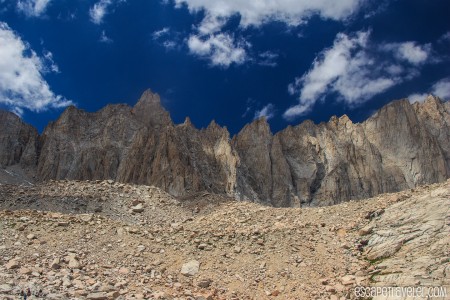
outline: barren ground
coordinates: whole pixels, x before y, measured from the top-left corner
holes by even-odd
[[[279,209],[241,202],[206,193],[180,199],[176,199],[154,187],[119,184],[109,181],[88,182],[62,181],[24,187],[0,184],[0,299],[17,299],[21,289],[30,288],[33,295],[30,299],[355,299],[355,286],[440,286],[446,288],[447,296],[432,299],[450,299],[450,181],[393,194],[386,194],[370,199],[321,208]]]

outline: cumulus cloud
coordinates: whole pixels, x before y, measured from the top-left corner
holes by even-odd
[[[100,0],[92,6],[89,10],[89,13],[91,21],[96,24],[100,24],[102,23],[105,16],[110,11],[112,6],[116,6],[121,3],[125,3],[128,1],[126,0]]]
[[[295,82],[289,85],[288,90],[291,95],[299,94],[299,103],[286,111],[283,116],[288,119],[308,113],[312,108],[316,101],[320,99],[328,90],[340,90],[346,94],[350,94],[350,101],[356,99],[356,94],[352,96],[355,92],[362,94],[357,88],[362,86],[367,80],[360,79],[356,82],[351,81],[353,77],[360,75],[364,76],[365,70],[360,68],[363,65],[373,65],[373,61],[368,60],[366,53],[360,50],[366,47],[369,34],[368,32],[358,32],[355,36],[351,37],[342,33],[338,34],[332,47],[322,52],[314,62],[311,70],[299,78],[296,78]],[[350,85],[350,90],[343,90]]]
[[[218,34],[205,37],[195,35],[191,35],[188,40],[188,46],[191,53],[202,58],[210,60],[211,65],[214,66],[228,67],[233,63],[240,64],[244,63],[246,59],[245,42],[236,42],[234,38],[231,35],[223,33]]]
[[[408,96],[409,103],[419,102],[423,102],[426,98],[429,95],[425,93],[415,93]]]
[[[289,120],[306,114],[311,111],[317,101],[323,101],[328,94],[336,94],[339,100],[351,107],[358,105],[402,82],[413,78],[419,75],[418,67],[427,62],[432,47],[428,45],[420,45],[414,42],[383,44],[375,48],[370,41],[370,31],[361,31],[351,36],[340,32],[337,36],[332,47],[321,52],[312,65],[311,69],[288,86],[289,94],[298,96],[299,103],[291,107],[283,114],[284,118]]]
[[[31,17],[38,17],[45,13],[46,10],[51,0],[19,0],[17,3],[17,9],[25,14],[26,16]]]
[[[255,111],[254,120],[264,117],[268,120],[274,117],[275,115],[275,106],[271,103],[269,103],[260,110]]]
[[[203,19],[198,27],[198,30],[200,34],[205,35],[211,34],[213,33],[220,32],[222,28],[227,22],[227,18],[222,16],[215,16],[208,14],[203,18]]]
[[[103,21],[103,19],[106,14],[109,7],[112,3],[112,1],[110,0],[100,0],[99,2],[95,3],[93,7],[90,8],[89,13],[92,22],[96,24],[101,24]]]
[[[279,21],[291,26],[296,26],[306,22],[312,15],[318,15],[324,19],[341,20],[345,20],[355,12],[365,0],[344,0],[340,1],[328,0],[313,1],[307,0],[281,0],[277,1],[269,0],[250,1],[230,0],[175,0],[176,7],[186,6],[191,13],[204,12],[204,16],[200,23],[195,26],[196,34],[191,35],[187,42],[191,53],[196,55],[200,52],[205,54],[198,55],[203,58],[208,58],[212,65],[217,65],[223,67],[227,67],[232,63],[241,64],[249,59],[248,51],[251,46],[248,42],[244,43],[237,41],[229,40],[233,36],[223,32],[223,28],[233,16],[240,15],[239,26],[242,29],[252,26],[256,27],[271,21]],[[228,50],[223,51],[217,50],[210,50],[211,46],[219,40],[223,40],[227,39]],[[266,63],[267,66],[274,66],[274,61]],[[218,55],[221,57],[220,61],[225,63],[216,63]],[[223,58],[227,55],[232,55],[233,57]],[[245,40],[240,36],[239,41]]]
[[[6,23],[0,22],[0,103],[18,114],[22,114],[25,109],[37,112],[45,111],[50,108],[60,108],[72,104],[72,102],[59,95],[55,95],[44,78],[43,74],[50,71],[55,71],[55,65],[50,51],[46,53],[44,58],[39,57]],[[52,61],[49,68],[45,62],[49,60]]]
[[[448,77],[440,80],[433,84],[429,92],[429,94],[431,94],[435,96],[437,96],[443,100],[447,101],[450,100],[450,77]],[[409,96],[408,99],[411,103],[418,102],[423,102],[426,98],[429,95],[427,94],[416,93]]]
[[[339,1],[329,0],[312,1],[308,0],[299,0],[295,1],[289,0],[281,0],[277,1],[269,0],[250,1],[232,0],[175,0],[176,5],[179,7],[185,3],[191,12],[205,11],[204,28],[216,23],[221,23],[225,19],[237,14],[241,17],[240,25],[244,27],[251,26],[258,26],[269,21],[280,21],[293,26],[299,25],[313,15],[318,15],[323,18],[335,20],[344,20],[354,13],[362,5],[363,0],[343,0]],[[214,31],[217,26],[210,26]]]
[[[431,92],[432,94],[437,96],[444,100],[450,100],[450,77],[449,77],[442,79],[434,84],[432,87]]]
[[[397,59],[406,61],[412,64],[419,65],[424,63],[428,60],[431,53],[431,44],[420,45],[415,42],[408,41],[410,42],[398,43],[388,43],[381,46],[381,50],[382,49],[386,51],[391,51],[395,55]]]

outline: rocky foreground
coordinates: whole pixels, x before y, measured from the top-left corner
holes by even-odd
[[[120,184],[109,181],[84,182],[62,181],[26,187],[0,184],[0,299],[17,299],[21,290],[29,288],[33,295],[28,299],[355,299],[354,289],[358,286],[438,286],[447,288],[447,296],[432,299],[449,299],[450,287],[450,181],[393,194],[385,194],[368,200],[352,201],[333,206],[318,208],[273,208],[246,202],[237,202],[222,196],[206,193],[176,199],[155,187]]]

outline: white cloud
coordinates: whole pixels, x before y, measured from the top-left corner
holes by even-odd
[[[276,60],[278,59],[279,55],[276,53],[269,51],[268,51],[258,54],[259,58],[258,64],[262,66],[274,67],[278,65],[277,64]]]
[[[112,43],[113,41],[112,39],[107,36],[104,30],[103,30],[100,37],[99,41],[105,43]]]
[[[126,0],[100,0],[92,6],[89,11],[90,18],[92,22],[96,24],[100,24],[102,23],[105,16],[109,11],[110,10],[112,5],[114,4],[114,7],[121,3],[125,3],[128,1]]]
[[[202,58],[210,60],[210,64],[213,66],[229,67],[232,63],[241,64],[245,62],[246,58],[246,54],[245,47],[247,46],[245,42],[236,42],[233,37],[228,34],[221,33],[214,35],[210,35],[206,38],[201,36],[191,35],[188,40],[188,46],[191,53]]]
[[[206,35],[218,32],[220,32],[223,26],[226,24],[227,20],[226,18],[219,16],[212,16],[208,13],[203,19],[198,28],[199,33],[203,35]]]
[[[156,30],[158,31],[153,32],[152,36],[154,40],[156,40],[168,34],[169,34],[170,30],[168,27],[165,27],[160,30]]]
[[[32,17],[38,17],[45,13],[47,7],[51,0],[19,0],[17,3],[17,9],[22,12],[27,16]]]
[[[171,50],[176,48],[177,47],[177,43],[175,41],[169,40],[167,40],[162,43],[163,47],[167,49],[167,50]]]
[[[438,39],[439,44],[440,43],[442,43],[449,42],[450,40],[450,31],[449,31],[445,33]]]
[[[247,116],[251,109],[251,107],[249,106],[247,106],[245,112],[240,116],[243,118]]]
[[[271,103],[269,103],[260,110],[255,111],[254,120],[259,119],[262,117],[264,117],[268,120],[274,117],[275,113],[275,106]]]
[[[289,108],[284,112],[283,117],[288,120],[290,120],[303,115],[307,113],[311,110],[311,106],[307,104],[301,104],[300,102],[300,104],[293,106]]]
[[[414,93],[409,96],[408,97],[409,102],[411,103],[418,102],[422,102],[426,99],[427,95],[427,94]]]
[[[339,20],[345,20],[355,12],[365,0],[343,0],[339,1],[329,0],[319,0],[315,1],[305,0],[281,0],[277,1],[269,0],[250,1],[234,0],[175,0],[176,7],[180,7],[186,5],[191,13],[204,12],[204,16],[200,23],[195,27],[196,34],[192,34],[188,40],[188,46],[191,53],[201,56],[203,58],[209,58],[212,65],[227,67],[232,63],[242,64],[249,59],[247,51],[251,45],[247,42],[245,43],[229,40],[233,36],[223,32],[223,28],[233,16],[240,15],[239,26],[244,29],[252,25],[256,27],[268,22],[275,21],[279,21],[291,26],[296,26],[306,22],[311,16],[316,15],[326,19]],[[223,39],[226,38],[230,50],[220,51],[211,50],[211,44],[213,44],[219,39]],[[274,65],[274,62],[268,62],[268,65]],[[234,57],[224,57],[227,55],[234,55]],[[219,63],[215,63],[220,55]]]
[[[48,63],[48,67],[46,68],[50,69],[48,71],[56,73],[60,73],[58,65],[54,62],[53,58],[53,54],[49,51],[44,51],[44,57]]]
[[[165,27],[161,29],[153,32],[152,35],[152,39],[167,50],[173,50],[178,48],[178,47],[182,42],[180,38],[180,34],[181,33],[172,31],[169,27]]]
[[[241,18],[240,24],[244,27],[251,26],[258,26],[269,21],[280,21],[293,26],[299,25],[313,15],[318,15],[323,18],[335,20],[344,20],[354,13],[360,6],[364,0],[343,0],[339,1],[331,0],[319,0],[315,1],[305,0],[280,0],[276,1],[270,0],[249,1],[235,0],[174,0],[178,7],[185,3],[192,13],[204,10],[206,14],[205,19],[208,26],[203,23],[205,29],[216,22],[221,23],[221,19],[226,19],[238,14]],[[211,26],[212,30],[216,30],[216,26]],[[215,32],[210,31],[206,33]]]
[[[240,116],[243,118],[247,116],[250,112],[251,111],[253,110],[253,106],[255,105],[256,101],[252,98],[248,98],[246,101],[246,107],[245,112]]]
[[[101,24],[103,21],[103,19],[107,12],[108,7],[112,4],[112,0],[101,0],[95,4],[94,5],[94,6],[90,8],[89,13],[92,22],[96,24]]]
[[[395,55],[397,59],[406,61],[412,64],[418,65],[425,63],[428,59],[431,53],[431,44],[420,45],[415,42],[408,41],[410,42],[396,43],[388,43],[381,46],[382,49],[386,51],[391,51]]]
[[[433,84],[429,92],[429,93],[442,99],[446,101],[450,100],[450,77],[448,77],[440,80]],[[423,102],[426,98],[429,95],[425,94],[416,93],[409,96],[408,99],[411,103],[418,102]]]
[[[432,87],[431,92],[434,95],[444,100],[450,100],[450,77],[448,77],[443,79],[442,79],[434,84]]]
[[[391,64],[386,67],[386,70],[389,74],[394,75],[398,75],[402,74],[405,70],[401,65],[397,64]]]
[[[358,71],[359,67],[363,64],[373,64],[367,58],[364,52],[357,51],[366,46],[369,34],[368,32],[358,32],[356,36],[350,37],[343,33],[338,34],[332,47],[322,52],[318,58],[316,58],[310,71],[305,74],[300,78],[296,78],[295,82],[289,85],[288,90],[291,95],[299,94],[299,104],[288,109],[284,114],[285,119],[291,119],[297,116],[306,114],[311,110],[316,101],[331,89],[337,89],[342,90],[347,85],[352,83],[351,80]],[[352,86],[350,91],[342,91],[347,94],[357,90]]]
[[[51,90],[48,84],[43,77],[44,72],[53,71],[54,67],[50,66],[50,69],[44,62],[52,58],[51,52],[46,52],[44,59],[40,58],[19,36],[15,34],[7,24],[0,22],[0,103],[6,106],[13,111],[20,114],[26,109],[37,112],[44,111],[50,108],[60,108],[72,104],[72,102],[59,95],[55,95]]]
[[[332,47],[323,51],[315,60],[310,70],[301,77],[295,79],[295,82],[288,86],[288,90],[291,95],[298,95],[299,103],[291,107],[283,114],[284,118],[289,120],[306,114],[311,111],[317,101],[322,101],[329,94],[336,94],[339,100],[351,107],[356,106],[364,102],[394,86],[419,75],[418,67],[426,62],[432,47],[428,45],[419,45],[414,42],[384,44],[377,48],[370,43],[370,32],[360,31],[353,35],[338,33]]]

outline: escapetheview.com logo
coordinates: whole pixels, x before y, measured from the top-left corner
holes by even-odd
[[[355,296],[361,298],[384,297],[388,299],[392,297],[393,298],[410,298],[425,299],[438,298],[447,299],[447,287],[438,286],[434,287],[418,286],[394,287],[362,287],[360,286],[355,288],[354,292]]]

